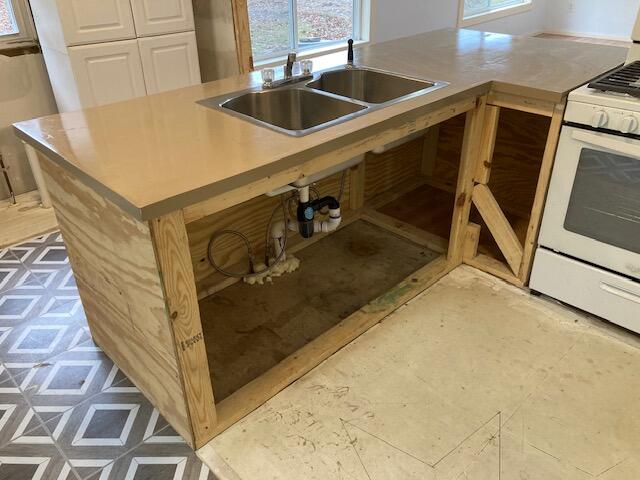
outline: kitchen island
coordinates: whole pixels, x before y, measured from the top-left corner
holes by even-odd
[[[449,82],[447,87],[391,105],[297,139],[195,103],[201,100],[261,85],[256,73],[95,108],[15,124],[16,133],[38,152],[94,340],[137,385],[181,436],[197,449],[464,261],[520,285],[526,284],[567,93],[624,61],[624,49],[461,30],[443,30],[357,49],[354,63],[417,78]],[[203,329],[203,310],[198,302],[232,284],[206,262],[208,241],[214,231],[230,226],[241,229],[266,221],[277,199],[265,197],[265,193],[419,133],[422,163],[396,156],[369,159],[349,169],[343,210],[344,226],[361,218],[428,247],[440,255],[285,358],[220,401],[215,398],[211,380],[217,366],[208,360],[215,339]],[[517,236],[491,190],[489,183],[501,109],[542,117],[543,145],[524,241]],[[446,140],[434,127],[456,119],[464,119],[458,162],[451,168],[454,179],[447,239],[382,214],[378,208],[398,200],[419,177],[433,169],[428,151]],[[503,263],[478,252],[480,225],[469,220],[474,205],[503,255]],[[225,264],[236,265],[244,253],[236,244],[224,246]],[[339,189],[339,177],[319,182],[331,194]],[[301,249],[308,243],[295,236],[291,249]],[[343,55],[333,55],[324,62],[344,63]],[[262,235],[262,225],[253,232],[256,239]]]

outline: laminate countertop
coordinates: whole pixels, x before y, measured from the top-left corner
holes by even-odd
[[[423,96],[410,99],[302,137],[292,137],[197,104],[198,100],[261,85],[259,72],[99,107],[21,122],[14,125],[17,135],[54,161],[68,169],[89,186],[140,220],[147,220],[188,206],[277,173],[352,143],[404,121],[463,99],[493,91],[521,95],[545,101],[561,102],[571,90],[624,62],[627,50],[623,48],[528,37],[522,37],[468,30],[445,29],[387,42],[356,48],[355,64],[422,78],[448,82],[449,86]],[[324,66],[344,64],[346,53],[340,53],[315,62]]]

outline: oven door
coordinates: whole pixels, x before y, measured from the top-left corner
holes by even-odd
[[[640,140],[568,126],[563,126],[540,233],[540,244],[548,248],[640,280]]]

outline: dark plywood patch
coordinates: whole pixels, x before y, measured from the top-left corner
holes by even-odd
[[[222,400],[239,388],[260,375],[371,301],[388,291],[413,272],[435,259],[439,254],[364,221],[357,221],[295,254],[301,261],[300,270],[276,279],[271,285],[254,286],[238,283],[201,301],[200,306],[203,327],[216,402]]]

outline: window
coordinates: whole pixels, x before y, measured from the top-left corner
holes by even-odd
[[[532,0],[460,0],[460,12],[458,25],[462,27],[469,26],[494,19],[531,9],[532,5]]]
[[[26,0],[0,0],[0,49],[35,42],[35,33],[28,4]]]
[[[364,0],[247,0],[254,60],[259,61],[283,56],[292,51],[301,51],[339,44],[349,38],[362,39],[362,7]]]

